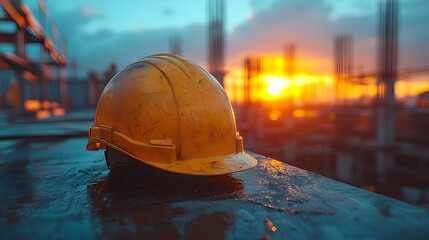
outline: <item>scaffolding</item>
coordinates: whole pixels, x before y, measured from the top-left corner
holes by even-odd
[[[25,112],[25,101],[29,99],[27,95],[26,90],[28,83],[39,83],[40,87],[40,100],[48,100],[49,96],[49,82],[56,79],[50,72],[50,67],[58,68],[59,73],[61,104],[65,107],[67,99],[67,88],[65,76],[66,59],[64,55],[59,52],[58,48],[49,36],[44,28],[35,17],[28,7],[19,0],[7,1],[9,0],[1,0],[0,6],[4,11],[3,16],[0,16],[0,24],[15,24],[15,29],[11,32],[6,32],[2,30],[0,33],[0,44],[11,44],[16,52],[0,52],[0,71],[14,71],[18,86],[19,104],[17,104],[20,112]],[[37,60],[29,57],[26,51],[26,47],[30,44],[38,44],[41,48],[41,58]],[[45,83],[48,88],[41,86]]]

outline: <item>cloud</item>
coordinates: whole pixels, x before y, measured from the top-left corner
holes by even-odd
[[[421,65],[429,66],[429,29],[427,24],[429,21],[429,5],[427,1],[423,0],[411,0],[407,1],[402,1],[400,6],[399,21],[400,19],[399,30],[400,35],[399,39],[400,53],[399,58],[401,66],[423,66]]]
[[[105,17],[102,14],[91,10],[88,6],[82,4],[82,6],[68,10],[58,11],[52,12],[52,19],[54,19],[59,28],[61,35],[65,37],[70,41],[74,41],[74,39],[79,39],[84,32],[84,28],[89,24]]]
[[[234,67],[242,67],[243,57],[251,55],[282,55],[284,44],[292,42],[297,44],[297,58],[301,59],[302,64],[298,68],[315,74],[320,73],[332,73],[332,63],[333,41],[335,36],[345,33],[353,35],[354,43],[355,67],[367,70],[376,70],[377,46],[377,2],[369,0],[365,4],[351,5],[367,7],[370,3],[376,6],[367,10],[352,11],[348,14],[343,14],[335,18],[330,17],[334,11],[339,11],[337,7],[327,1],[301,0],[276,0],[263,7],[255,7],[252,18],[234,29],[227,37],[227,65]],[[146,29],[122,31],[113,31],[106,27],[94,32],[86,32],[85,29],[94,22],[102,20],[105,16],[86,7],[82,6],[68,11],[52,12],[59,26],[60,31],[68,38],[70,58],[75,58],[83,65],[93,67],[97,69],[105,69],[111,61],[116,61],[121,69],[131,62],[148,55],[168,51],[170,37],[180,35],[183,55],[193,61],[203,66],[207,66],[207,28],[201,24],[192,24],[185,27],[177,28]],[[400,62],[402,66],[419,66],[423,63],[429,63],[429,32],[426,25],[429,20],[429,5],[423,0],[400,1],[401,20],[400,29]]]
[[[331,14],[340,11],[338,6],[327,1],[320,1],[304,0],[300,1],[286,0],[276,0],[268,7],[254,13],[253,18],[235,29],[229,37],[228,48],[228,64],[234,66],[241,66],[243,58],[248,55],[281,55],[285,44],[291,42],[297,45],[297,58],[303,59],[304,63],[297,67],[304,71],[319,73],[332,73],[333,38],[341,34],[351,34],[354,39],[354,60],[356,68],[371,70],[375,70],[377,61],[378,13],[378,1],[350,1],[350,6],[359,7],[359,9],[350,9],[332,19]],[[415,0],[411,1],[399,1],[400,16],[399,43],[400,66],[406,67],[411,66],[420,66],[425,63],[429,66],[429,32],[426,24],[429,20],[429,5],[423,0]],[[305,64],[306,59],[320,63],[320,65]]]
[[[158,29],[144,29],[131,31],[114,32],[108,29],[102,29],[96,32],[88,34],[82,31],[77,31],[77,35],[73,37],[69,44],[70,54],[71,59],[77,59],[80,65],[93,68],[97,70],[101,70],[106,68],[110,62],[114,61],[118,63],[118,67],[122,68],[136,60],[146,56],[163,52],[168,52],[169,46],[169,42],[172,36],[180,36],[182,40],[182,53],[191,60],[199,63],[204,62],[205,42],[204,26],[200,24],[195,24],[179,29],[174,28]]]
[[[262,0],[264,1],[258,0],[248,0],[250,6],[254,9],[260,9],[264,8],[268,6],[272,3],[273,0]]]
[[[86,5],[82,5],[80,8],[80,16],[84,18],[85,19],[92,20],[90,19],[102,18],[105,16],[99,12],[95,11],[88,6]]]
[[[321,1],[302,0],[304,1],[276,1],[269,7],[261,11],[255,13],[254,18],[240,26],[234,31],[230,37],[229,48],[228,47],[230,65],[241,65],[240,61],[246,55],[256,55],[260,54],[277,55],[282,55],[285,44],[294,42],[297,46],[297,58],[303,59],[303,64],[299,68],[304,71],[324,73],[330,73],[332,69],[332,64],[331,66],[333,39],[336,35],[345,33],[352,34],[364,40],[366,45],[371,45],[375,42],[368,39],[373,38],[372,30],[369,30],[368,25],[372,26],[367,15],[361,16],[352,16],[347,18],[343,17],[340,21],[333,21],[329,19],[329,14],[332,10],[331,6]],[[306,59],[322,63],[322,66],[304,64]],[[349,26],[355,26],[352,30]]]
[[[166,17],[170,17],[174,15],[175,13],[174,9],[169,7],[164,7],[166,8],[163,8],[162,12],[165,18]]]

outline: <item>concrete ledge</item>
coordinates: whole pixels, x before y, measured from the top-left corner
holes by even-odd
[[[109,172],[105,166],[103,152],[89,152],[85,151],[86,137],[53,141],[8,140],[0,142],[1,165],[0,172],[0,230],[3,239],[28,238],[118,238],[161,239],[260,239],[264,238],[279,239],[343,239],[347,238],[396,239],[429,239],[429,212],[423,209],[338,182],[253,153],[260,162],[256,168],[244,172],[218,177],[195,177],[166,173],[149,167],[139,166],[120,172]]]

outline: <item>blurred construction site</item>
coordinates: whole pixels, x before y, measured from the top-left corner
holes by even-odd
[[[228,42],[234,37],[229,36],[227,12],[229,4],[221,0],[205,1],[205,20],[204,27],[207,38],[194,37],[203,43],[207,51],[189,54],[191,47],[185,48],[186,37],[178,31],[170,31],[164,45],[155,50],[177,54],[203,65],[224,87],[233,105],[238,129],[243,138],[247,150],[270,157],[300,168],[362,188],[420,206],[429,202],[429,62],[413,65],[399,61],[402,29],[400,14],[402,1],[388,0],[375,3],[373,26],[364,26],[373,30],[372,43],[368,58],[375,59],[374,64],[362,69],[355,62],[356,49],[361,49],[359,39],[354,37],[354,25],[346,31],[330,35],[330,42],[321,42],[319,47],[330,54],[331,58],[322,62],[306,57],[307,51],[293,35],[299,31],[284,37],[283,44],[274,45],[266,39],[259,43],[276,50],[266,53],[262,51],[253,51],[251,46],[237,54]],[[8,140],[29,138],[44,139],[54,139],[60,135],[77,136],[86,136],[87,129],[91,126],[98,99],[105,85],[124,66],[121,59],[128,63],[138,60],[133,56],[113,55],[100,64],[92,66],[90,60],[79,58],[77,53],[88,48],[71,48],[67,39],[73,37],[73,32],[62,32],[61,25],[57,26],[48,5],[43,1],[27,6],[26,1],[14,0],[2,0],[0,16],[0,140],[6,145]],[[311,71],[311,67],[319,64],[329,67],[327,71]],[[101,47],[108,38],[101,36],[87,41],[97,41]],[[251,14],[246,16],[247,21],[258,21],[257,16]],[[277,22],[279,29],[289,22]],[[236,53],[233,60],[228,51]],[[317,42],[317,31],[312,38]],[[138,55],[140,49],[133,49]],[[234,61],[240,64],[227,64]],[[208,61],[198,62],[202,58]]]

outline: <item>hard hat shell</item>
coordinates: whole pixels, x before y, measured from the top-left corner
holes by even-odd
[[[142,162],[166,171],[194,175],[218,175],[236,172],[252,168],[257,164],[257,160],[243,151],[243,140],[237,131],[233,110],[226,94],[221,86],[214,77],[202,68],[178,56],[170,54],[160,54],[144,58],[128,66],[113,77],[106,86],[101,95],[96,110],[94,124],[89,130],[87,150],[97,150],[109,147],[126,154]]]

